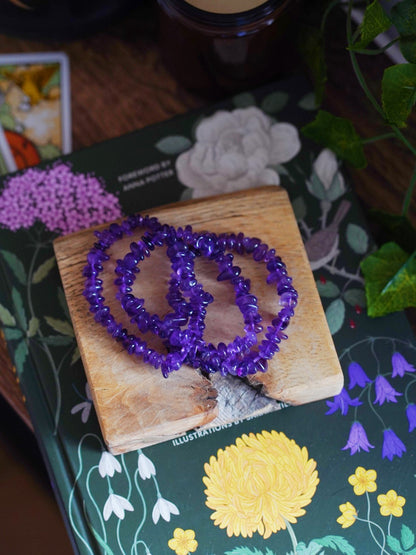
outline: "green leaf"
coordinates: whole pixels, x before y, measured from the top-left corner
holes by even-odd
[[[22,298],[19,292],[16,288],[12,288],[12,299],[16,313],[17,319],[20,325],[21,329],[26,330],[27,328],[27,320],[23,304]]]
[[[317,109],[318,107],[315,94],[314,92],[310,92],[303,96],[298,103],[298,106],[304,110],[309,111],[313,111]]]
[[[62,288],[58,286],[57,294],[59,303],[68,320],[70,320],[70,315],[69,310],[64,292]]]
[[[63,320],[62,320],[47,316],[45,316],[45,319],[49,325],[50,326],[57,332],[63,335],[71,337],[74,337],[74,333],[73,328],[70,322]]]
[[[20,329],[16,328],[5,328],[4,330],[4,334],[7,341],[17,340],[22,338],[24,334],[23,333]]]
[[[0,318],[1,322],[4,326],[8,326],[13,327],[16,325],[16,321],[14,317],[6,307],[0,304]]]
[[[80,358],[80,352],[78,346],[76,346],[73,353],[71,360],[71,366],[75,364]]]
[[[322,538],[314,539],[313,542],[317,543],[325,547],[329,547],[340,552],[345,555],[355,555],[356,553],[355,548],[344,538],[340,536],[333,535],[329,535]]]
[[[382,80],[382,104],[386,120],[391,124],[400,127],[405,127],[407,119],[412,109],[416,99],[416,64],[405,63],[391,66],[387,68],[384,72]]]
[[[407,61],[411,63],[416,63],[416,4],[414,0],[403,0],[394,4],[391,10],[390,15],[391,20],[395,27],[399,35],[400,39],[399,43],[401,52]]]
[[[400,215],[395,215],[375,210],[370,211],[370,218],[381,226],[381,231],[378,235],[380,238],[380,243],[388,242],[392,241],[396,243],[407,252],[410,253],[416,250],[416,230],[413,226],[408,218]]]
[[[330,149],[340,158],[348,162],[355,167],[360,169],[366,167],[366,161],[360,136],[357,133],[353,125],[349,120],[335,116],[324,110],[319,110],[315,120],[303,127],[302,131],[305,136]]]
[[[73,343],[74,339],[68,336],[59,335],[57,336],[52,336],[38,337],[38,341],[47,345],[56,346],[67,346]]]
[[[361,289],[355,288],[351,288],[344,292],[343,297],[346,302],[350,305],[356,307],[354,306],[365,307],[366,303],[365,291]]]
[[[190,148],[192,145],[191,141],[186,137],[179,135],[172,135],[163,138],[156,143],[155,146],[158,150],[168,155],[175,155],[180,153]]]
[[[415,64],[416,62],[416,37],[403,37],[399,43],[401,52],[404,58],[410,63]]]
[[[233,103],[236,108],[245,108],[251,106],[256,105],[256,101],[254,95],[251,93],[247,92],[243,92],[233,97],[232,100]]]
[[[39,319],[36,317],[32,317],[30,320],[28,329],[27,334],[28,337],[32,337],[35,336],[39,328]]]
[[[18,345],[14,353],[14,363],[17,371],[20,376],[23,373],[24,369],[24,364],[26,360],[29,353],[26,341],[22,340]]]
[[[264,98],[261,104],[261,109],[265,112],[270,114],[274,114],[282,110],[286,105],[288,101],[289,97],[288,93],[281,91],[276,91],[271,93]]]
[[[365,258],[361,263],[361,269],[364,275],[368,312],[369,316],[375,317],[402,310],[407,307],[416,305],[416,251],[410,256],[395,243],[391,242],[385,244],[376,252]]]
[[[354,252],[358,254],[363,254],[367,252],[369,244],[368,235],[366,231],[360,226],[353,223],[349,223],[347,227],[346,234],[347,243]]]
[[[55,266],[56,264],[56,260],[54,256],[53,256],[42,263],[33,274],[32,283],[35,284],[40,283],[50,272]]]
[[[333,202],[338,199],[342,195],[343,195],[345,191],[345,185],[341,178],[341,174],[338,170],[334,176],[329,189],[326,193],[328,201]]]
[[[327,192],[321,180],[317,174],[313,172],[309,180],[307,180],[307,187],[311,194],[320,200],[326,200]]]
[[[390,18],[397,31],[401,37],[416,36],[416,4],[414,0],[401,0],[391,7]]]
[[[387,538],[387,543],[390,548],[398,553],[403,553],[403,551],[400,544],[400,541],[396,538],[390,535],[388,535]]]
[[[26,272],[22,262],[20,260],[15,254],[1,249],[1,253],[4,259],[12,271],[14,275],[22,285],[26,285],[27,279]]]
[[[413,532],[407,525],[403,524],[401,528],[401,543],[403,547],[405,550],[409,550],[414,545],[415,541],[415,536]]]
[[[391,22],[384,10],[379,0],[375,0],[366,7],[360,29],[360,40],[353,45],[353,50],[364,48],[380,34],[390,28]]]
[[[325,49],[323,33],[320,28],[308,25],[304,25],[299,34],[301,38],[299,44],[299,51],[309,71],[314,86],[315,102],[315,106],[321,105],[324,96],[325,86],[327,79],[327,69],[325,59]]]
[[[334,298],[339,296],[340,294],[340,290],[338,286],[333,282],[328,280],[323,283],[321,280],[317,280],[316,283],[317,288],[320,296],[326,298]]]
[[[298,197],[292,201],[292,207],[297,221],[301,221],[305,218],[307,213],[307,209],[306,204],[303,197],[301,196]]]
[[[341,329],[344,322],[345,316],[345,302],[341,299],[336,299],[330,303],[325,312],[328,325],[330,331],[333,336],[336,333]]]

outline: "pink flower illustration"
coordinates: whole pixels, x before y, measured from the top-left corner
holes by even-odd
[[[12,176],[7,182],[0,196],[0,225],[14,231],[23,228],[28,229],[37,221],[42,222],[49,231],[66,234],[112,220],[122,216],[121,208],[117,197],[106,191],[103,181],[91,174],[74,173],[68,163],[58,163],[53,166],[45,169],[31,168],[18,175]]]

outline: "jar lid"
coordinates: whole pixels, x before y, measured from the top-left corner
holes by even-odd
[[[220,27],[238,26],[253,23],[267,16],[279,7],[283,6],[291,0],[182,0],[170,0],[167,6],[164,1],[158,0],[161,5],[165,4],[166,8],[174,9],[183,16],[188,18],[199,24],[214,25]]]

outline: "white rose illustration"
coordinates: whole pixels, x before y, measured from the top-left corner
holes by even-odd
[[[185,185],[193,189],[193,198],[234,191],[264,185],[277,185],[281,182],[278,173],[271,166],[285,163],[296,156],[301,146],[297,129],[290,123],[276,123],[257,107],[241,108],[230,112],[221,110],[206,118],[198,126],[196,132],[196,142],[193,147],[179,156],[176,162],[176,167],[179,180]]]

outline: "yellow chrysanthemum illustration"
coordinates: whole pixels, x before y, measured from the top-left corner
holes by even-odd
[[[175,551],[176,555],[187,555],[190,553],[194,553],[198,547],[198,543],[195,539],[195,533],[192,529],[184,530],[181,528],[177,528],[174,530],[173,537],[168,542],[168,546],[171,550]]]
[[[214,510],[211,517],[215,525],[227,530],[227,535],[251,537],[255,531],[266,538],[281,529],[286,529],[286,523],[297,523],[297,517],[305,514],[304,507],[310,503],[319,482],[315,460],[309,459],[306,447],[299,447],[294,440],[290,439],[283,433],[264,431],[258,434],[245,434],[232,445],[218,451],[217,457],[212,456],[204,468],[206,475],[203,479],[206,488],[205,493],[207,497],[206,504],[209,508]]]
[[[342,528],[347,528],[353,525],[356,520],[357,516],[357,512],[354,506],[349,502],[340,505],[339,508],[341,515],[337,520],[338,523],[342,525]]]
[[[364,469],[364,468],[360,466],[355,469],[355,474],[349,476],[348,481],[353,487],[354,492],[357,496],[362,495],[366,492],[375,492],[377,488],[377,485],[375,481],[377,477],[376,471],[372,469],[368,470]]]
[[[389,490],[386,494],[382,494],[378,495],[377,500],[380,506],[380,511],[381,515],[386,516],[392,515],[396,517],[401,517],[403,514],[403,510],[402,508],[406,502],[405,498],[397,494],[395,490]]]

